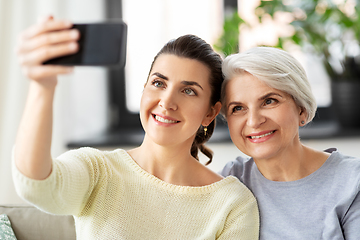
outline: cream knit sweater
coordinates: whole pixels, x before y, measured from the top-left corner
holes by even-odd
[[[198,239],[258,239],[259,229],[259,218],[256,200],[250,191],[234,177],[230,176],[220,181],[207,186],[199,187],[180,186],[169,184],[144,171],[124,150],[102,151],[91,148],[83,148],[70,151],[53,160],[53,169],[51,174],[47,179],[39,181],[30,179],[21,174],[13,163],[13,176],[16,189],[21,197],[44,211],[54,214],[73,215],[75,220],[77,239],[89,240],[94,239],[128,239],[132,240],[157,239],[179,239],[183,240]]]

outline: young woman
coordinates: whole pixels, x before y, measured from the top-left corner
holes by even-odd
[[[193,35],[186,35],[167,43],[154,59],[141,99],[140,114],[145,136],[141,146],[129,151],[118,149],[111,151],[101,151],[91,148],[83,148],[67,152],[57,158],[51,158],[52,115],[53,99],[57,83],[57,75],[72,71],[67,67],[41,65],[48,59],[76,52],[79,33],[70,29],[71,23],[55,20],[51,17],[24,31],[19,46],[19,56],[23,70],[30,80],[29,94],[14,150],[14,164],[13,173],[15,185],[19,195],[39,208],[49,213],[74,215],[75,220],[77,239],[258,239],[258,213],[256,201],[251,192],[234,177],[223,178],[199,163],[197,159],[198,148],[209,155],[211,160],[211,154],[203,145],[213,133],[215,118],[221,108],[219,90],[223,80],[221,69],[221,59],[205,41]]]
[[[223,65],[223,71],[225,78],[223,85],[223,112],[227,119],[231,137],[235,145],[250,158],[239,157],[226,165],[222,172],[224,176],[233,175],[239,178],[253,193],[258,200],[260,215],[260,239],[360,239],[360,159],[343,155],[335,149],[328,149],[323,152],[312,149],[302,144],[299,138],[299,126],[304,126],[313,119],[316,109],[316,103],[304,70],[296,59],[286,52],[278,49],[265,47],[259,47],[225,58]]]

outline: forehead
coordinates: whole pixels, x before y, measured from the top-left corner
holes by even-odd
[[[256,77],[248,73],[243,73],[245,74],[238,75],[229,80],[228,84],[226,85],[225,94],[225,99],[226,105],[233,102],[239,102],[247,104],[253,102],[262,101],[268,96],[272,96],[276,95],[280,96],[285,101],[289,100],[295,104],[294,98],[290,94],[278,89],[268,86],[264,81],[260,80]]]
[[[206,65],[201,62],[197,60],[192,59],[178,56],[170,54],[161,54],[156,60],[151,71],[150,75],[155,72],[159,72],[166,76],[170,78],[169,80],[174,79],[189,80],[194,81],[209,82],[210,76],[210,69]]]
[[[274,92],[282,92],[269,86],[264,82],[260,80],[256,77],[248,73],[244,72],[235,76],[229,80],[228,81],[225,91],[227,99],[236,97],[237,98],[241,98],[241,96],[258,95],[266,94],[267,93],[271,91]]]

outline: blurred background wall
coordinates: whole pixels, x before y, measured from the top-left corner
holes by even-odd
[[[28,80],[23,76],[19,67],[15,53],[15,46],[20,32],[37,21],[38,17],[50,14],[57,18],[66,18],[76,22],[84,22],[99,21],[104,20],[103,1],[99,0],[88,1],[84,0],[33,0],[29,1],[17,0],[10,1],[6,0],[0,0],[0,187],[1,191],[0,198],[0,203],[18,203],[23,201],[17,197],[13,187],[11,175],[11,154],[15,139],[17,128],[21,117],[27,94]],[[79,135],[89,131],[98,131],[105,127],[106,121],[106,88],[104,79],[105,73],[103,69],[95,68],[76,69],[74,73],[61,79],[55,100],[53,146],[52,151],[55,156],[66,150],[66,142],[74,133]],[[90,120],[84,119],[90,113],[97,117]]]

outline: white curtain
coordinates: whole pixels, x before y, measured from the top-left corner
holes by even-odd
[[[13,186],[11,174],[11,154],[18,126],[22,113],[27,93],[28,81],[21,73],[14,50],[19,32],[37,21],[38,17],[51,13],[55,18],[68,19],[74,22],[96,22],[104,19],[104,1],[98,0],[89,1],[85,0],[0,0],[0,204],[13,204],[24,203],[16,194]],[[83,134],[99,131],[106,127],[106,88],[105,71],[101,68],[84,68],[77,68],[71,76],[61,77],[55,99],[53,145],[52,152],[55,157],[66,150],[67,141]],[[94,114],[98,118],[91,118]]]

